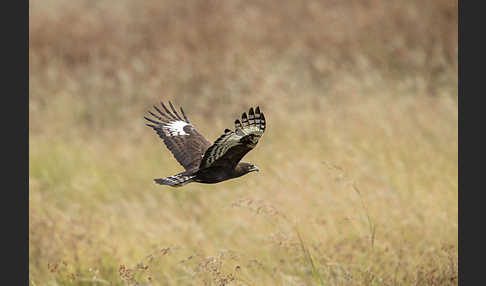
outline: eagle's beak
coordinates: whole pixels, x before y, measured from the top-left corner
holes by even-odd
[[[257,171],[258,173],[259,169],[259,168],[255,166],[252,166],[254,167],[250,170],[253,171]]]

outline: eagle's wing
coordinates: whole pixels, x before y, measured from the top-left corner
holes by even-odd
[[[212,143],[198,133],[186,116],[182,108],[180,108],[183,118],[180,116],[174,108],[170,101],[169,104],[172,112],[161,102],[162,106],[165,112],[161,111],[157,106],[154,106],[155,110],[160,114],[160,116],[149,111],[149,112],[156,120],[147,117],[143,117],[150,122],[152,122],[145,125],[153,128],[162,139],[166,146],[171,151],[175,158],[187,171],[199,167],[201,159],[205,152]]]
[[[243,157],[247,153],[254,148],[265,131],[266,121],[263,113],[261,113],[259,107],[256,107],[256,109],[250,108],[248,115],[243,112],[241,122],[237,119],[235,122],[235,131],[228,130],[227,128],[222,136],[221,136],[207,149],[201,162],[200,169],[214,166],[218,166],[230,168],[234,168]]]

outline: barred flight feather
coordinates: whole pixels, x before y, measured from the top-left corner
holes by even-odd
[[[219,159],[225,156],[226,153],[234,147],[240,145],[247,145],[247,151],[244,147],[237,150],[242,153],[241,157],[250,150],[258,143],[259,138],[263,135],[266,125],[264,115],[260,111],[259,107],[256,107],[256,109],[250,108],[247,116],[246,112],[242,113],[241,123],[239,119],[235,120],[235,131],[233,131],[226,129],[223,135],[218,138],[214,143],[206,152],[201,162],[200,168],[206,168],[210,166]],[[238,154],[235,154],[236,157],[240,157]]]
[[[170,101],[169,103],[170,111],[164,103],[161,103],[163,111],[154,104],[154,108],[158,114],[148,111],[149,114],[154,118],[144,117],[149,123],[145,124],[154,129],[161,138],[167,147],[173,154],[177,161],[187,170],[197,168],[205,151],[211,146],[211,142],[206,139],[201,135],[196,130],[185,114],[182,108],[180,108],[182,117],[179,114]]]

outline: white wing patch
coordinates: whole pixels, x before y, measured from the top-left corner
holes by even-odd
[[[162,126],[162,128],[166,136],[177,136],[190,135],[184,131],[184,127],[187,125],[191,125],[186,122],[182,121],[172,121],[172,122],[166,125]]]

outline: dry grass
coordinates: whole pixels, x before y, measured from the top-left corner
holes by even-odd
[[[32,285],[457,285],[458,210],[457,205],[457,2],[447,1],[181,1],[49,1],[30,1],[30,43],[29,278]],[[260,167],[261,172],[215,185],[190,184],[179,190],[154,185],[152,178],[175,174],[181,169],[150,128],[144,127],[143,113],[160,100],[181,104],[200,132],[212,141],[251,105],[260,105],[268,121],[267,131],[257,147],[244,158]]]

